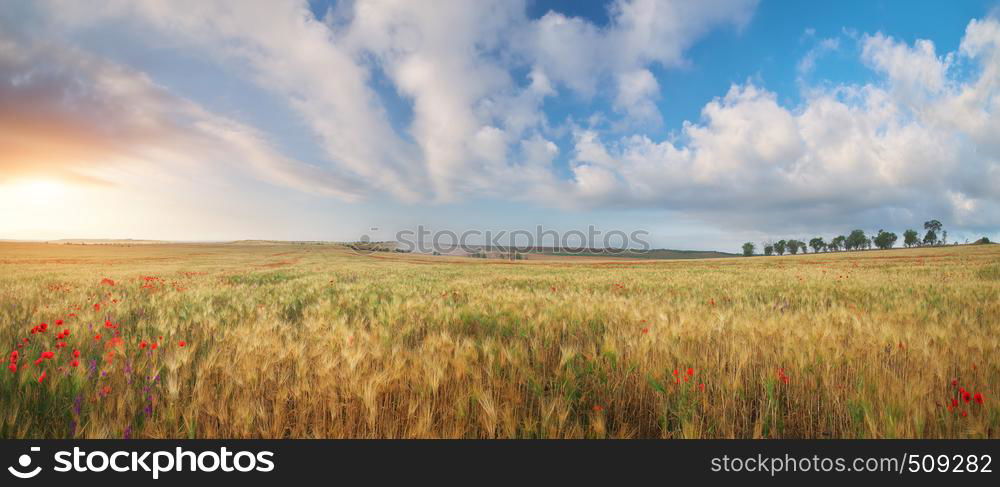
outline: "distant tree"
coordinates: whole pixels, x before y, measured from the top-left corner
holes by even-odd
[[[820,252],[826,245],[824,241],[821,237],[817,237],[809,240],[809,246],[813,248],[815,253]]]
[[[878,248],[883,250],[892,248],[894,244],[897,239],[897,235],[894,233],[885,231],[880,229],[877,236],[874,239],[874,243]]]
[[[863,230],[857,229],[851,232],[846,239],[845,243],[845,247],[849,250],[859,250],[863,248],[866,244],[867,238]]]
[[[832,239],[830,243],[829,242],[829,247],[834,251],[838,251],[845,248],[846,244],[846,236],[841,235]]]
[[[753,255],[755,250],[755,246],[754,244],[750,242],[745,242],[742,247],[744,257],[745,256],[751,256]]]
[[[948,233],[945,229],[942,233],[942,244],[945,244],[946,246],[947,242]]]
[[[923,239],[923,245],[936,245],[937,241],[937,236],[934,230],[928,230]]]
[[[907,248],[911,247],[915,245],[919,245],[919,238],[918,234],[915,230],[909,229],[903,233],[904,240],[904,244]]]
[[[774,249],[775,251],[779,256],[784,254],[787,246],[787,244],[786,240],[780,240],[774,244]]]
[[[798,253],[798,241],[796,240],[788,240],[786,243],[786,249],[788,253],[794,255]]]
[[[935,219],[924,222],[924,229],[928,231],[924,238],[924,243],[927,244],[934,245],[938,243],[938,239],[937,237],[938,233],[942,231],[943,227],[942,223]]]
[[[772,244],[765,244],[763,248],[765,256],[769,256],[773,255],[774,251],[774,245]]]

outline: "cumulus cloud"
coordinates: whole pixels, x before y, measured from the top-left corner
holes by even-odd
[[[1000,224],[1000,213],[995,212],[1000,201],[1000,161],[996,148],[999,99],[997,57],[1000,46],[1000,24],[995,20],[972,20],[958,52],[938,55],[932,42],[920,39],[911,46],[879,33],[861,38],[861,58],[885,77],[881,83],[812,90],[800,107],[781,107],[774,94],[753,83],[734,85],[727,94],[704,106],[701,122],[684,124],[681,140],[656,142],[639,135],[611,141],[600,141],[595,133],[577,134],[573,194],[598,206],[610,204],[681,208],[710,219],[745,228],[820,227],[835,222],[846,224],[890,224],[939,214],[955,224],[986,229]],[[972,63],[980,69],[969,80],[949,76],[949,68],[958,61]]]
[[[659,85],[647,67],[654,65],[670,68],[685,65],[684,52],[710,29],[723,25],[741,27],[748,22],[756,5],[756,0],[717,0],[698,2],[646,0],[615,0],[609,6],[609,25],[601,28],[586,20],[552,11],[521,29],[520,41],[515,46],[528,59],[555,82],[586,98],[595,97],[604,83],[610,84],[614,93],[614,106],[636,122],[659,122],[660,115],[655,103],[658,97]]]
[[[615,101],[615,107],[623,111],[634,121],[646,123],[661,123],[659,112],[654,102],[658,97],[660,87],[653,74],[647,68],[634,71],[621,73],[617,77],[617,95]]]

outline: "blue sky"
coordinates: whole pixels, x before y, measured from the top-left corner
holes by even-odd
[[[855,229],[903,231],[933,217],[943,221],[955,240],[1000,235],[999,77],[1000,43],[996,1],[925,2],[881,1],[810,2],[735,0],[696,2],[635,0],[438,2],[430,13],[415,2],[194,2],[184,5],[106,0],[87,7],[59,0],[32,2],[6,0],[0,20],[0,77],[8,81],[0,90],[0,128],[19,135],[0,155],[0,210],[19,215],[0,228],[0,238],[128,237],[197,240],[252,238],[349,240],[377,226],[384,235],[421,225],[439,229],[598,228],[649,231],[657,247],[735,250],[742,241],[831,236]],[[24,212],[24,195],[57,192],[59,197],[38,198]]]

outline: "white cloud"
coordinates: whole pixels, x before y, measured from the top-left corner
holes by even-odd
[[[996,61],[1000,47],[1000,24],[995,20],[972,21],[958,53],[938,56],[929,40],[907,45],[880,34],[863,37],[862,58],[885,76],[884,83],[813,89],[802,105],[791,110],[778,104],[775,95],[753,84],[735,85],[728,94],[705,105],[700,123],[686,123],[680,141],[655,142],[645,137],[630,136],[606,143],[592,132],[576,139],[578,165],[572,193],[595,206],[612,204],[683,209],[729,225],[747,228],[800,226],[822,227],[834,222],[863,224],[868,221],[889,224],[897,218],[910,219],[935,215],[973,226],[1000,225],[1000,214],[983,211],[1000,203],[997,109],[1000,105],[1000,86]],[[964,63],[978,61],[981,68],[971,79],[961,80],[947,74],[959,55]],[[596,174],[591,168],[596,165],[614,170]]]
[[[660,88],[653,74],[646,68],[633,71],[621,73],[617,75],[617,87],[618,93],[615,100],[615,107],[625,112],[629,118],[636,122],[657,123],[661,122],[660,114],[654,102],[658,97]]]
[[[927,97],[940,94],[946,87],[948,68],[952,61],[952,54],[940,59],[937,55],[933,41],[920,39],[911,47],[879,33],[872,36],[862,36],[862,59],[877,71],[885,74],[891,83],[893,94],[897,96],[899,102],[907,104],[921,104]]]
[[[929,40],[907,44],[881,33],[859,36],[860,60],[880,76],[877,83],[804,88],[805,101],[788,108],[760,83],[740,83],[702,109],[702,118],[662,141],[644,135],[661,119],[657,106],[662,87],[654,72],[686,65],[684,52],[712,29],[746,25],[755,9],[755,0],[613,0],[606,26],[552,11],[536,19],[527,18],[524,1],[501,0],[416,2],[403,0],[361,0],[344,3],[322,20],[315,18],[306,2],[197,0],[168,2],[107,0],[99,4],[54,0],[34,4],[58,29],[87,30],[122,22],[139,25],[150,33],[144,42],[170,42],[173,47],[200,50],[278,96],[302,118],[328,157],[322,166],[307,165],[280,154],[260,131],[172,96],[164,88],[142,91],[156,83],[133,71],[124,82],[101,84],[99,76],[89,75],[99,102],[90,111],[120,129],[142,132],[148,123],[161,124],[187,137],[184,144],[150,143],[137,158],[237,159],[259,177],[283,186],[345,198],[384,193],[406,202],[453,202],[482,196],[568,206],[677,208],[728,226],[813,225],[819,222],[949,215],[971,226],[999,225],[1000,151],[1000,24],[994,19],[971,20],[957,52],[940,54]],[[609,110],[591,113],[589,126],[548,118],[545,102],[553,96],[605,102]],[[386,82],[412,111],[393,125],[376,78]],[[797,65],[800,75],[809,74],[820,55],[841,48],[838,39],[821,40]],[[554,166],[560,155],[571,158],[568,180]],[[572,147],[560,147],[553,141],[572,131]],[[600,126],[628,127],[633,133],[603,132]],[[74,60],[53,57],[51,66],[73,65]],[[107,141],[87,131],[81,140]],[[955,66],[972,66],[969,76]]]
[[[682,52],[713,25],[746,23],[755,0],[724,0],[697,3],[678,1],[617,0],[609,6],[613,21],[607,28],[552,12],[537,20],[527,19],[523,1],[436,1],[433,9],[418,1],[368,0],[342,4],[322,21],[315,18],[305,2],[225,1],[136,2],[123,0],[106,0],[98,6],[63,0],[51,0],[39,5],[61,29],[96,29],[121,21],[142,25],[151,34],[183,48],[196,48],[248,74],[260,85],[283,97],[320,140],[334,170],[315,169],[315,177],[340,174],[357,182],[357,192],[384,191],[404,200],[456,201],[471,194],[515,192],[520,195],[534,193],[516,188],[551,185],[552,175],[524,174],[522,164],[510,158],[525,139],[544,136],[550,124],[542,108],[543,100],[565,86],[585,96],[597,96],[607,82],[618,108],[626,117],[656,121],[659,84],[646,66],[657,64],[668,67],[683,64]],[[385,73],[400,96],[412,104],[412,119],[405,135],[394,130],[371,82],[375,69]],[[514,70],[530,68],[525,80],[513,75]]]
[[[810,74],[815,68],[817,60],[824,55],[830,52],[837,51],[840,47],[840,38],[828,38],[822,40],[815,46],[808,51],[799,62],[797,66],[797,70],[800,76],[804,76]],[[812,33],[807,35],[810,37],[816,33],[812,31]]]
[[[683,52],[711,28],[727,24],[740,27],[749,21],[757,0],[719,0],[695,2],[654,0],[616,0],[609,5],[610,25],[601,28],[586,20],[551,11],[524,29],[523,39],[518,46],[534,64],[556,82],[587,98],[594,97],[604,79],[614,82],[617,90],[616,102],[631,115],[659,116],[653,103],[658,85],[646,67],[656,64],[665,67],[676,67],[684,64]],[[629,108],[641,110],[637,114]]]

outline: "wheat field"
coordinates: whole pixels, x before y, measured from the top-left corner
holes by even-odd
[[[669,261],[528,260],[519,262],[394,254],[358,255],[336,245],[274,244],[71,245],[0,242],[0,335],[9,364],[0,376],[0,438],[962,438],[1000,437],[1000,245],[982,245],[725,259]]]

